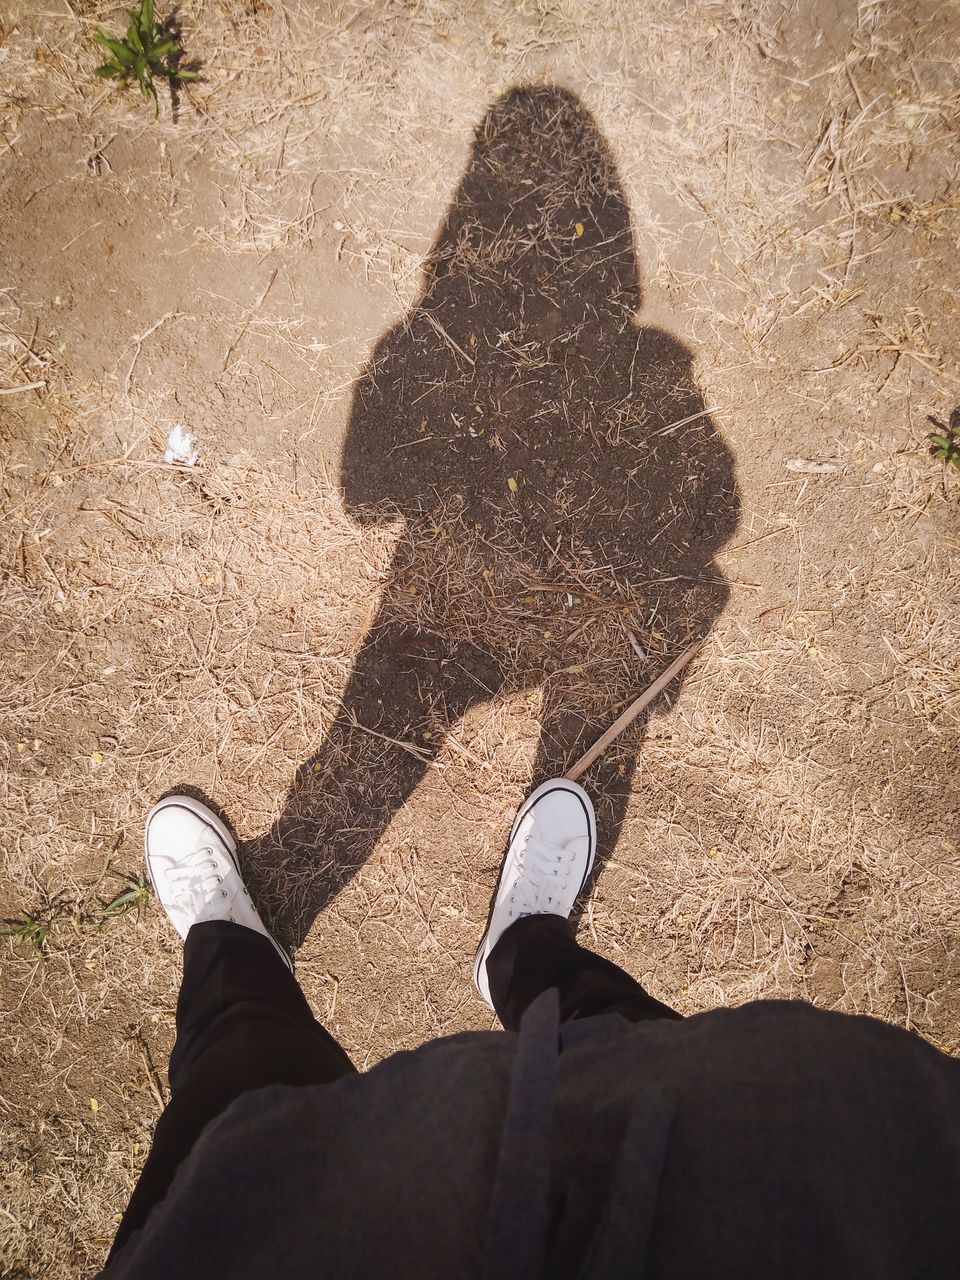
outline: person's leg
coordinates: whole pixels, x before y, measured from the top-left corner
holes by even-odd
[[[176,1015],[177,1037],[169,1065],[171,1100],[158,1121],[151,1150],[115,1238],[112,1257],[143,1224],[152,1208],[164,1197],[178,1169],[207,1124],[242,1093],[271,1085],[325,1084],[355,1070],[343,1050],[314,1018],[282,950],[266,930],[252,905],[234,861],[232,837],[206,807],[186,797],[172,797],[152,811],[147,824],[147,862],[156,891],[178,931],[185,932],[184,971]]]
[[[164,1198],[177,1170],[206,1126],[242,1093],[272,1085],[303,1085],[327,1083],[355,1070],[344,1051],[314,1018],[298,984],[267,938],[232,921],[195,924],[188,934],[184,954],[184,976],[177,1008],[177,1038],[169,1064],[171,1099],[158,1122],[148,1157],[115,1237],[112,1253],[120,1249],[133,1232],[141,1228],[154,1205]]]
[[[488,958],[487,971],[493,1005],[504,1027],[509,1030],[517,1029],[524,1011],[541,992],[553,986],[558,989],[561,1021],[604,1013],[616,1013],[631,1021],[660,1018],[679,1019],[680,1015],[650,995],[629,975],[614,963],[583,948],[575,941],[573,927],[565,917],[551,914],[527,916],[514,922],[499,939]]]
[[[577,945],[568,918],[593,866],[597,828],[591,801],[582,787],[565,779],[553,779],[539,786],[522,805],[515,820],[488,925],[474,964],[474,980],[480,993],[508,1029],[516,1029],[526,1008],[544,989],[558,989],[561,1021],[610,1012],[634,1021],[681,1016],[646,993],[639,984],[617,966]]]

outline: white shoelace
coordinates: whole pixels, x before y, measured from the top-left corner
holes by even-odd
[[[213,848],[202,848],[196,853],[209,855],[199,862],[194,854],[188,863],[178,865],[165,873],[165,879],[171,895],[171,906],[184,912],[195,913],[205,905],[223,882],[223,878],[218,872]],[[219,889],[223,898],[229,896],[225,890]]]
[[[566,889],[576,853],[567,847],[555,845],[544,840],[527,837],[519,861],[517,881],[510,895],[510,914],[518,918],[528,915],[541,913]]]

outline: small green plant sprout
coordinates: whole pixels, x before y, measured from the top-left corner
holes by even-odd
[[[12,938],[16,942],[26,943],[39,953],[42,953],[55,922],[55,915],[38,912],[23,911],[17,918],[4,924],[0,929],[0,936]]]
[[[106,903],[100,907],[100,924],[131,911],[135,911],[138,919],[142,918],[146,908],[150,893],[150,885],[140,875],[113,873],[123,887]]]
[[[124,39],[117,39],[101,27],[93,37],[94,41],[110,55],[110,60],[95,69],[98,77],[115,79],[123,86],[137,80],[144,98],[153,102],[155,117],[160,112],[154,77],[161,76],[173,82],[197,79],[200,72],[180,68],[177,64],[180,53],[179,42],[171,21],[158,25],[154,13],[154,0],[141,0],[139,8],[126,10],[131,20]]]
[[[944,462],[945,466],[951,464],[960,472],[960,407],[954,409],[950,416],[949,424],[945,425],[934,418],[929,419],[933,424],[939,428],[939,433],[932,433],[929,437],[933,457]]]
[[[151,891],[149,883],[138,874],[118,872],[111,869],[108,858],[98,879],[79,900],[71,900],[63,892],[35,910],[23,910],[16,918],[0,923],[0,937],[8,937],[15,943],[26,944],[41,955],[45,954],[52,935],[68,925],[78,938],[86,932],[101,930],[112,921],[133,911],[140,920],[146,911]],[[108,876],[120,883],[117,891],[105,901],[97,895],[101,885]]]

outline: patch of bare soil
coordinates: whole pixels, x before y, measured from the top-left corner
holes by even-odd
[[[77,1276],[101,1264],[164,1101],[180,945],[157,907],[105,910],[141,873],[142,817],[158,794],[187,785],[217,804],[235,827],[254,891],[290,945],[312,1006],[361,1067],[434,1036],[491,1025],[468,980],[513,811],[532,781],[562,770],[692,638],[706,643],[680,683],[584,777],[599,809],[603,861],[580,920],[581,935],[685,1013],[760,997],[793,997],[906,1025],[955,1053],[960,1003],[957,751],[959,476],[931,459],[927,437],[960,403],[958,5],[598,2],[283,5],[197,0],[179,11],[185,50],[205,71],[154,119],[140,99],[94,80],[96,23],[119,28],[118,11],[92,0],[5,7],[0,24],[0,428],[2,440],[2,917],[53,924],[40,953],[23,940],[2,945],[0,1270],[13,1276]],[[199,438],[197,467],[166,466],[161,455],[175,423]]]

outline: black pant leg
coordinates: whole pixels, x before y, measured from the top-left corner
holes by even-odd
[[[486,962],[491,994],[497,1014],[506,1029],[516,1031],[525,1010],[542,991],[554,987],[558,988],[561,1021],[604,1013],[617,1013],[634,1022],[658,1018],[680,1019],[681,1015],[646,993],[638,983],[615,964],[583,948],[575,941],[573,927],[566,918],[556,915],[535,915],[522,918],[511,925],[498,941]]]
[[[171,1099],[158,1122],[148,1158],[118,1230],[111,1255],[144,1223],[152,1207],[163,1199],[178,1168],[206,1125],[242,1093],[270,1085],[303,1085],[327,1083],[355,1070],[341,1047],[314,1018],[301,989],[269,940],[259,933],[234,923],[217,921],[195,925],[188,933],[184,950],[184,973],[177,1009],[177,1038],[169,1064]]]

